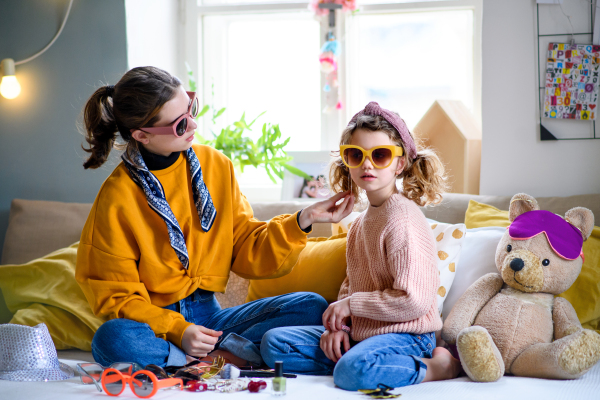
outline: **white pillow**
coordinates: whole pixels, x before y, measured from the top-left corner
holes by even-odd
[[[437,293],[438,309],[443,317],[443,308],[445,300],[448,296],[455,277],[455,272],[458,268],[458,264],[461,252],[461,248],[465,238],[466,228],[464,224],[451,224],[441,223],[427,218],[433,231],[433,234],[436,239],[436,248],[438,257],[438,261],[437,265],[440,276],[440,286]],[[332,234],[347,233],[354,220],[362,213],[359,212],[353,212],[336,224],[332,224]]]
[[[465,224],[454,224],[438,223],[436,222],[430,225],[436,240],[436,246],[438,259],[437,265],[440,276],[440,286],[437,293],[438,307],[441,316],[443,316],[443,306],[453,284],[461,255],[461,249],[464,242],[466,230]]]
[[[505,232],[507,228],[499,227],[485,227],[483,228],[468,229],[462,246],[460,268],[457,268],[453,284],[446,297],[443,307],[442,315],[443,319],[448,316],[453,306],[466,290],[470,286],[478,279],[482,276],[491,272],[498,273],[495,263],[495,255],[498,244]]]

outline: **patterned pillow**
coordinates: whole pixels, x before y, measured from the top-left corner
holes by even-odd
[[[440,276],[440,286],[437,293],[438,309],[442,317],[443,304],[453,283],[458,265],[461,250],[466,231],[465,224],[447,224],[428,219],[436,241],[436,245],[438,260],[438,269]],[[362,213],[357,212],[353,212],[338,223],[332,225],[332,234],[347,233],[354,220]]]
[[[466,232],[466,228],[465,224],[453,224],[439,223],[435,222],[430,225],[436,240],[436,245],[438,260],[437,264],[440,277],[440,286],[437,293],[438,307],[440,314],[442,317],[443,304],[449,292],[455,277],[458,266],[461,250]]]

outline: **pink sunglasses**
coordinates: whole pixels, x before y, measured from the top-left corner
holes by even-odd
[[[191,100],[187,113],[184,114],[176,120],[171,124],[167,126],[161,127],[144,127],[139,129],[145,132],[155,134],[172,134],[178,137],[183,136],[187,130],[188,124],[188,117],[196,118],[199,112],[199,101],[196,96],[196,92],[186,92]]]

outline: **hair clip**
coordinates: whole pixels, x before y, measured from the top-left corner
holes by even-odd
[[[377,384],[377,389],[363,389],[358,391],[368,396],[375,399],[385,399],[396,398],[401,396],[401,394],[393,394],[389,392],[395,388],[393,388],[381,383]]]

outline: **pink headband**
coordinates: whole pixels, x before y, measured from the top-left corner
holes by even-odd
[[[398,131],[404,144],[408,156],[414,160],[417,156],[416,146],[404,121],[396,114],[388,110],[381,108],[377,102],[369,102],[364,109],[353,116],[349,123],[356,123],[358,117],[363,115],[380,116],[384,118],[389,123]]]

